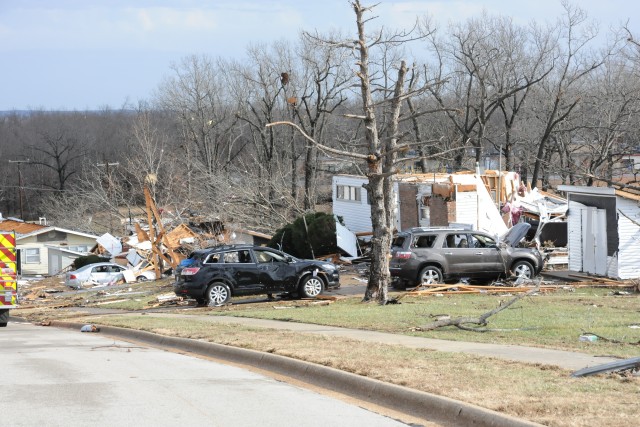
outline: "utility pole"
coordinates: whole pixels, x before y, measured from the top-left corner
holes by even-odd
[[[30,163],[29,159],[25,160],[8,160],[9,163],[17,163],[18,175],[19,198],[20,218],[24,221],[24,213],[23,202],[24,194],[22,181],[21,168],[21,163]]]
[[[109,200],[109,203],[111,203],[111,177],[109,169],[110,166],[118,166],[120,162],[109,163],[104,157],[104,163],[97,163],[96,166],[101,167],[105,167],[105,170],[107,178],[107,196]],[[113,213],[109,212],[109,226],[110,234],[113,234],[113,229],[112,214]],[[117,205],[116,208],[117,210]]]

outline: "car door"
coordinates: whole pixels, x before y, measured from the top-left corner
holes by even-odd
[[[99,265],[91,268],[91,273],[90,271],[89,277],[87,281],[90,282],[100,284],[105,284],[109,282],[111,273],[108,265]]]
[[[116,265],[111,265],[113,266],[108,266],[108,283],[114,283],[124,279],[124,273],[122,272],[126,269],[124,267]]]
[[[469,247],[468,243],[470,239],[469,233],[464,232],[448,233],[443,243],[442,252],[444,258],[445,258],[448,271],[448,275],[456,277],[474,277],[479,274],[481,268],[480,261],[480,257],[476,255],[473,247]]]
[[[473,247],[475,255],[478,257],[478,265],[479,269],[476,277],[483,278],[496,278],[505,272],[504,262],[502,259],[501,253],[497,246],[497,242],[491,237],[482,233],[470,233],[470,241]]]
[[[254,259],[252,258],[251,251],[247,249],[227,251],[222,254],[222,267],[225,272],[225,276],[233,283],[234,288],[237,293],[246,293],[244,294],[260,293],[264,291],[264,287],[260,282],[258,266]]]
[[[254,255],[258,263],[258,267],[260,276],[260,281],[268,292],[293,291],[297,283],[297,278],[295,266],[291,262],[287,261],[286,256],[282,253],[265,249],[254,249]]]

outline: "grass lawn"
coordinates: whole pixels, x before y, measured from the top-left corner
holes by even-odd
[[[529,296],[488,319],[487,332],[471,332],[452,327],[441,328],[433,331],[419,331],[420,327],[432,322],[444,314],[453,317],[477,317],[510,300],[514,295],[462,294],[401,298],[400,303],[383,306],[372,303],[361,303],[359,298],[340,299],[329,305],[307,305],[298,301],[271,303],[237,304],[220,308],[206,308],[196,309],[200,314],[240,316],[355,328],[451,340],[537,346],[595,354],[604,354],[625,357],[636,357],[640,352],[640,294],[616,295],[618,291],[600,288],[579,288],[574,291],[562,290]],[[593,342],[580,341],[580,335],[590,332],[622,344],[600,340]]]

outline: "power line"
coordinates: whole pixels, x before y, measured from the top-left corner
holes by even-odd
[[[13,185],[0,185],[0,188],[6,189],[10,189],[21,188],[25,190],[44,191],[64,192],[69,190],[52,189],[54,188],[38,187],[19,186]]]
[[[13,163],[17,164],[18,172],[19,197],[20,218],[24,220],[24,213],[23,204],[24,194],[22,182],[21,163],[30,163],[30,159],[25,160],[8,160],[9,163]]]

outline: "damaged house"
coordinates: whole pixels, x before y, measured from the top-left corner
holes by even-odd
[[[569,270],[599,275],[617,279],[631,279],[640,278],[640,193],[630,190],[622,190],[610,187],[594,187],[561,185],[557,189],[566,192],[568,201],[568,234]]]
[[[394,183],[397,203],[396,210],[396,229],[401,230],[418,227],[459,226],[484,231],[494,235],[503,234],[508,229],[494,198],[509,197],[504,191],[496,192],[497,181],[493,180],[494,186],[481,176],[473,173],[457,173],[455,174],[399,174],[394,177]],[[348,229],[356,233],[372,231],[370,205],[366,189],[367,177],[337,174],[333,179],[333,213],[342,219]]]
[[[16,232],[16,245],[18,252],[18,269],[22,275],[55,275],[72,264],[75,259],[88,253],[96,244],[98,237],[90,234],[41,224],[28,223],[13,219],[2,219],[0,223],[0,232]]]
[[[413,227],[459,227],[483,231],[496,236],[504,234],[511,226],[524,221],[532,225],[526,240],[535,241],[541,246],[554,247],[553,264],[566,264],[567,225],[565,219],[567,207],[566,199],[553,194],[528,188],[517,173],[487,170],[482,173],[462,172],[448,174],[440,173],[418,174],[400,174],[393,176],[396,196],[396,230],[406,230]],[[372,231],[370,212],[371,208],[366,188],[367,178],[362,176],[346,175],[334,175],[333,180],[333,213],[343,221],[347,229],[356,234],[364,234]]]

